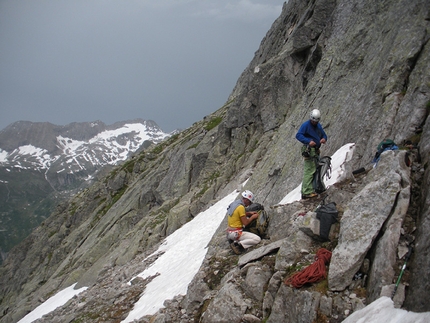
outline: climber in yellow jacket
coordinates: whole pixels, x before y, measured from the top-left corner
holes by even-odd
[[[247,189],[241,194],[242,198],[231,203],[227,209],[228,226],[227,231],[227,239],[231,242],[230,246],[236,254],[240,254],[246,249],[259,243],[261,239],[258,235],[247,231],[243,231],[243,228],[259,216],[257,212],[246,212],[245,207],[251,205],[254,199],[253,193]]]

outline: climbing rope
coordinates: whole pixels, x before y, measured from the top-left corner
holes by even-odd
[[[296,273],[285,280],[285,284],[297,288],[301,287],[307,283],[314,283],[326,278],[327,277],[326,266],[330,261],[332,253],[328,249],[320,248],[315,257],[315,262],[302,270],[300,272]]]

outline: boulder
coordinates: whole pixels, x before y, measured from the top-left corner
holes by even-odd
[[[340,227],[340,232],[338,244],[333,252],[331,260],[328,278],[329,286],[330,290],[337,291],[344,290],[352,281],[352,279],[359,269],[367,253],[377,238],[384,224],[393,212],[393,207],[399,199],[399,194],[402,189],[402,185],[407,185],[409,182],[407,175],[407,167],[404,162],[404,152],[387,151],[381,155],[381,159],[376,168],[369,173],[369,182],[351,201],[347,206],[341,220]],[[402,204],[400,213],[404,212],[404,204]]]

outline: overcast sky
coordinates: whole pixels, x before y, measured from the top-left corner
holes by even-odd
[[[107,124],[138,118],[154,120],[166,133],[179,128],[184,129],[221,107],[226,101],[240,75],[250,62],[271,25],[280,14],[284,0],[70,0],[0,0],[0,130],[16,121],[50,122],[59,125],[65,125],[69,123],[101,120]]]

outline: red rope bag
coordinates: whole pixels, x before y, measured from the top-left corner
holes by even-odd
[[[320,248],[315,257],[315,262],[307,267],[291,276],[285,280],[285,284],[297,288],[301,287],[307,283],[314,283],[326,278],[327,277],[326,266],[330,261],[332,253],[328,249]]]

